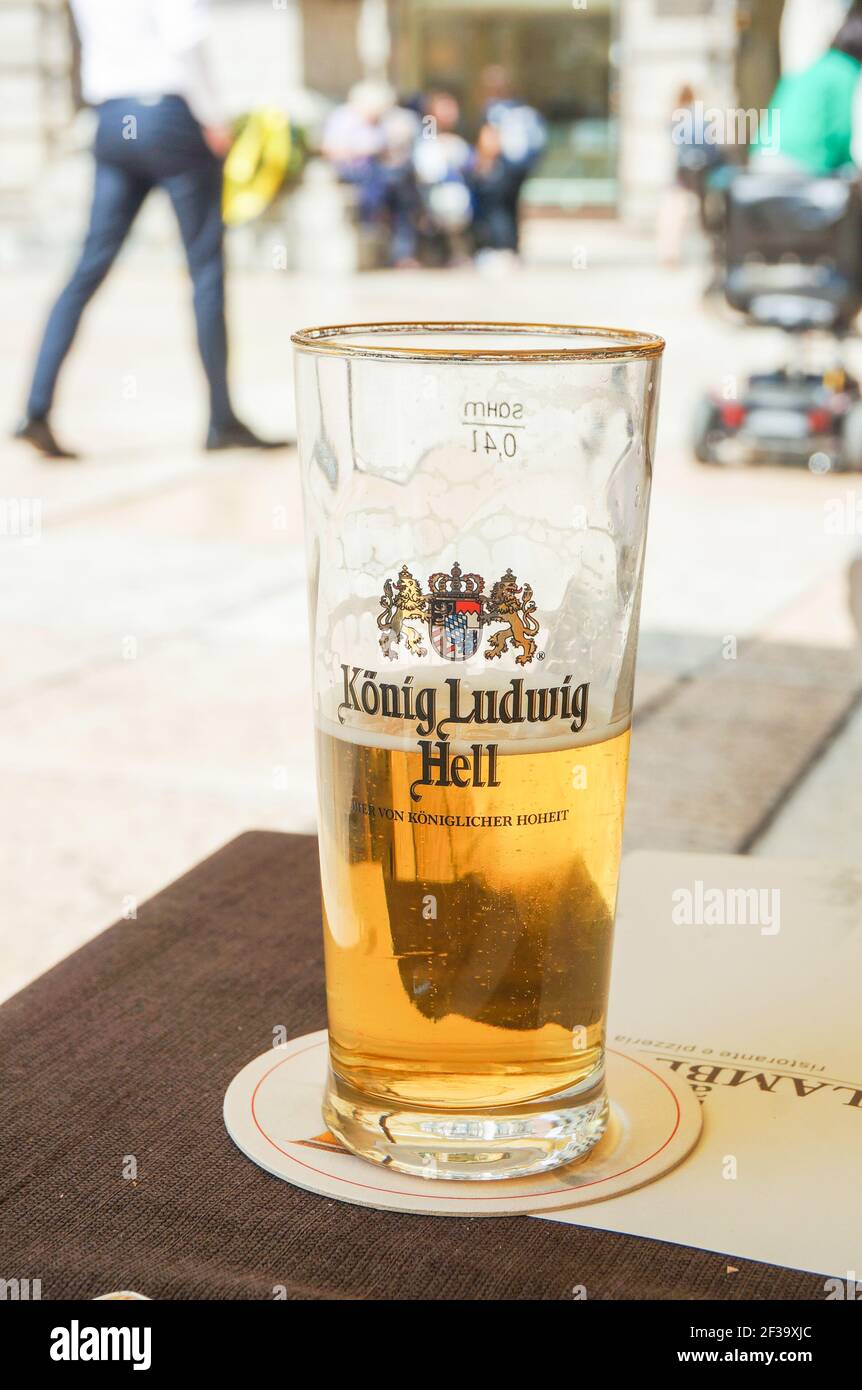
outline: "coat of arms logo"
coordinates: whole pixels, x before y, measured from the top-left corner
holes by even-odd
[[[515,663],[526,667],[536,656],[536,636],[541,628],[534,616],[536,609],[532,589],[527,583],[520,587],[511,568],[485,594],[485,582],[481,574],[464,573],[456,561],[450,571],[431,574],[425,594],[407,566],[403,565],[396,580],[386,579],[380,600],[381,610],[376,622],[381,630],[380,646],[386,658],[395,661],[401,644],[410,655],[422,657],[428,654],[420,624],[426,627],[431,644],[438,655],[448,660],[465,661],[474,655],[483,639],[482,629],[493,624],[503,624],[497,632],[487,634],[486,660],[501,657],[511,647],[520,650]]]

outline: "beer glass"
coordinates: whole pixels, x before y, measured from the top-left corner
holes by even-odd
[[[393,323],[315,328],[294,334],[301,466],[306,524],[330,1069],[323,1106],[326,1127],[355,1155],[437,1180],[511,1178],[568,1163],[596,1144],[607,1124],[604,1035],[625,794],[636,645],[662,343],[654,334],[589,327],[504,323]]]

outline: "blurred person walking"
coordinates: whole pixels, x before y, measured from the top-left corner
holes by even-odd
[[[168,193],[176,216],[192,281],[198,346],[209,386],[210,421],[205,446],[208,450],[281,447],[282,441],[263,441],[234,413],[227,380],[227,335],[225,322],[222,199],[222,164],[232,138],[209,78],[204,48],[210,25],[208,0],[70,0],[82,52],[82,87],[85,100],[99,111],[95,143],[95,179],[89,227],[78,264],[50,313],[36,363],[25,415],[14,433],[51,459],[75,458],[56,439],[49,420],[57,379],[86,307],[113,264],[149,192],[158,185]]]
[[[673,182],[663,193],[657,212],[656,228],[659,260],[666,267],[678,267],[682,263],[685,235],[693,213],[699,211],[702,225],[708,180],[726,159],[723,147],[711,139],[703,121],[698,122],[698,104],[693,87],[687,83],[680,89],[672,112],[671,137],[673,142],[675,168]]]

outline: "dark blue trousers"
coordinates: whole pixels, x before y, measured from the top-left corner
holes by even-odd
[[[221,211],[222,166],[204,142],[200,127],[182,97],[168,96],[152,102],[124,98],[107,101],[99,109],[95,147],[96,171],[90,222],[82,253],[70,279],[50,313],[37,361],[27,406],[30,417],[44,418],[50,409],[59,372],[72,343],[85,308],[113,264],[149,191],[158,185],[166,190],[177,218],[192,281],[198,346],[208,381],[212,422],[221,427],[234,419],[227,385],[227,345],[224,302],[223,225]]]

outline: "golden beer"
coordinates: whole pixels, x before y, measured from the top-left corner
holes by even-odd
[[[350,1087],[389,1106],[429,1106],[440,1112],[517,1106],[569,1091],[601,1073],[612,932],[623,821],[629,733],[627,728],[599,742],[552,749],[499,747],[498,786],[425,787],[420,801],[410,800],[422,763],[420,753],[326,733],[318,734],[321,851],[328,1010],[333,1071]]]

